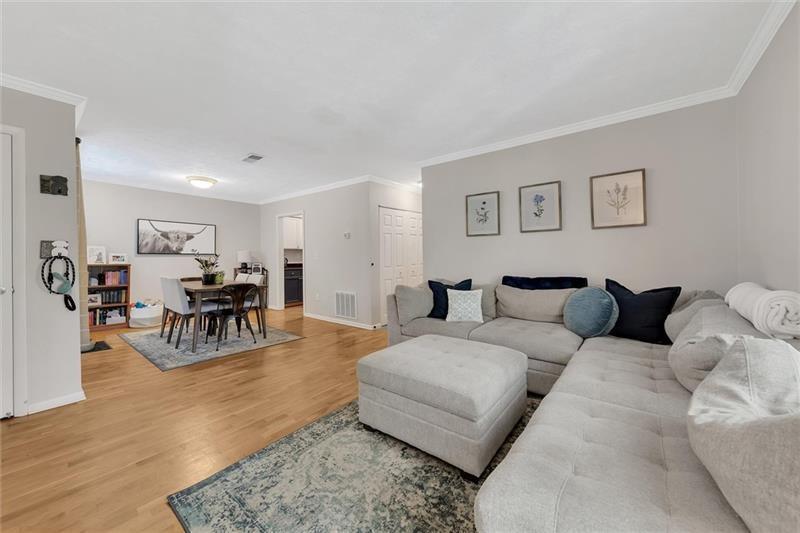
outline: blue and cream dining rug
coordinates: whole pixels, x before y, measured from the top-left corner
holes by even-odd
[[[475,482],[463,478],[458,469],[385,434],[368,430],[358,421],[357,403],[353,402],[281,439],[200,482],[168,497],[168,502],[185,530],[194,533],[252,531],[256,532],[341,531],[474,531],[473,508],[476,493],[486,477],[504,457],[527,423],[539,403],[539,398],[529,397],[527,410],[480,479]]]
[[[216,337],[209,337],[207,345],[205,341],[205,333],[201,331],[196,353],[191,352],[192,334],[184,331],[179,348],[175,347],[177,333],[173,334],[172,342],[167,344],[167,330],[162,338],[159,329],[128,333],[118,335],[122,339],[161,370],[165,371],[210,360],[297,340],[303,337],[278,329],[267,327],[267,334],[266,338],[256,330],[256,343],[248,330],[244,326],[240,337],[237,336],[235,326],[231,324],[228,339],[221,341],[219,351],[216,350]]]

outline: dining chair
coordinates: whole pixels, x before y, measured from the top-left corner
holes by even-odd
[[[221,302],[216,304],[208,302],[196,301],[190,303],[186,297],[186,293],[181,280],[176,278],[161,278],[162,292],[163,292],[165,312],[172,312],[172,319],[167,339],[167,343],[171,343],[172,335],[177,324],[178,330],[176,345],[176,349],[180,345],[184,324],[188,325],[190,321],[194,316],[196,305],[201,305],[201,312],[205,314],[221,306]],[[165,321],[162,325],[161,336],[163,336]],[[199,327],[196,323],[194,327]]]
[[[264,281],[264,274],[249,274],[246,281],[249,283],[255,284],[257,287],[263,285]],[[260,310],[260,289],[256,293],[255,300],[251,305],[256,307],[258,311]],[[257,312],[256,316],[257,318],[257,324],[259,329],[259,333],[263,332],[264,325],[262,325],[261,314],[260,312]]]
[[[223,287],[220,292],[231,300],[231,307],[224,307],[218,304],[217,308],[208,312],[209,322],[206,332],[206,344],[212,330],[216,327],[217,337],[217,344],[216,348],[218,352],[223,335],[227,341],[229,324],[231,319],[236,320],[238,336],[241,336],[241,322],[243,321],[253,337],[253,342],[257,343],[256,337],[249,318],[249,314],[258,291],[256,285],[249,283],[234,283]]]

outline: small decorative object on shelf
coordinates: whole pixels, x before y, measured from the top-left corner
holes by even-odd
[[[218,260],[219,256],[217,254],[213,254],[207,257],[201,257],[198,253],[195,258],[199,265],[202,272],[202,284],[207,285],[212,285],[216,283],[216,270],[218,266]]]
[[[128,326],[130,298],[130,279],[131,265],[120,263],[118,264],[88,264],[90,282],[88,299],[89,323],[90,330],[94,330],[118,327],[124,327]]]
[[[109,264],[128,264],[128,254],[124,253],[113,253],[113,252],[109,254]]]
[[[262,263],[258,262],[252,264],[252,268],[251,270],[252,274],[263,274],[263,267]]]
[[[90,264],[106,264],[106,248],[103,246],[99,246],[89,245],[87,248],[87,262]]]

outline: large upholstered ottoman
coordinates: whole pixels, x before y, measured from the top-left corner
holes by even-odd
[[[521,352],[508,348],[461,339],[434,335],[425,335],[374,353],[361,359],[357,366],[359,385],[359,417],[362,423],[397,438],[445,461],[474,476],[479,476],[525,410],[527,357]]]

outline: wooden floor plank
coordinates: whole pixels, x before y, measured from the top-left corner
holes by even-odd
[[[387,344],[385,331],[366,331],[303,317],[301,306],[281,311],[268,311],[268,325],[306,337],[301,340],[168,371],[161,372],[116,335],[124,330],[97,331],[93,338],[107,341],[113,349],[82,356],[82,378],[87,401],[0,423],[0,528],[4,531],[181,531],[180,526],[166,503],[166,496],[199,481],[356,398],[355,361]]]

